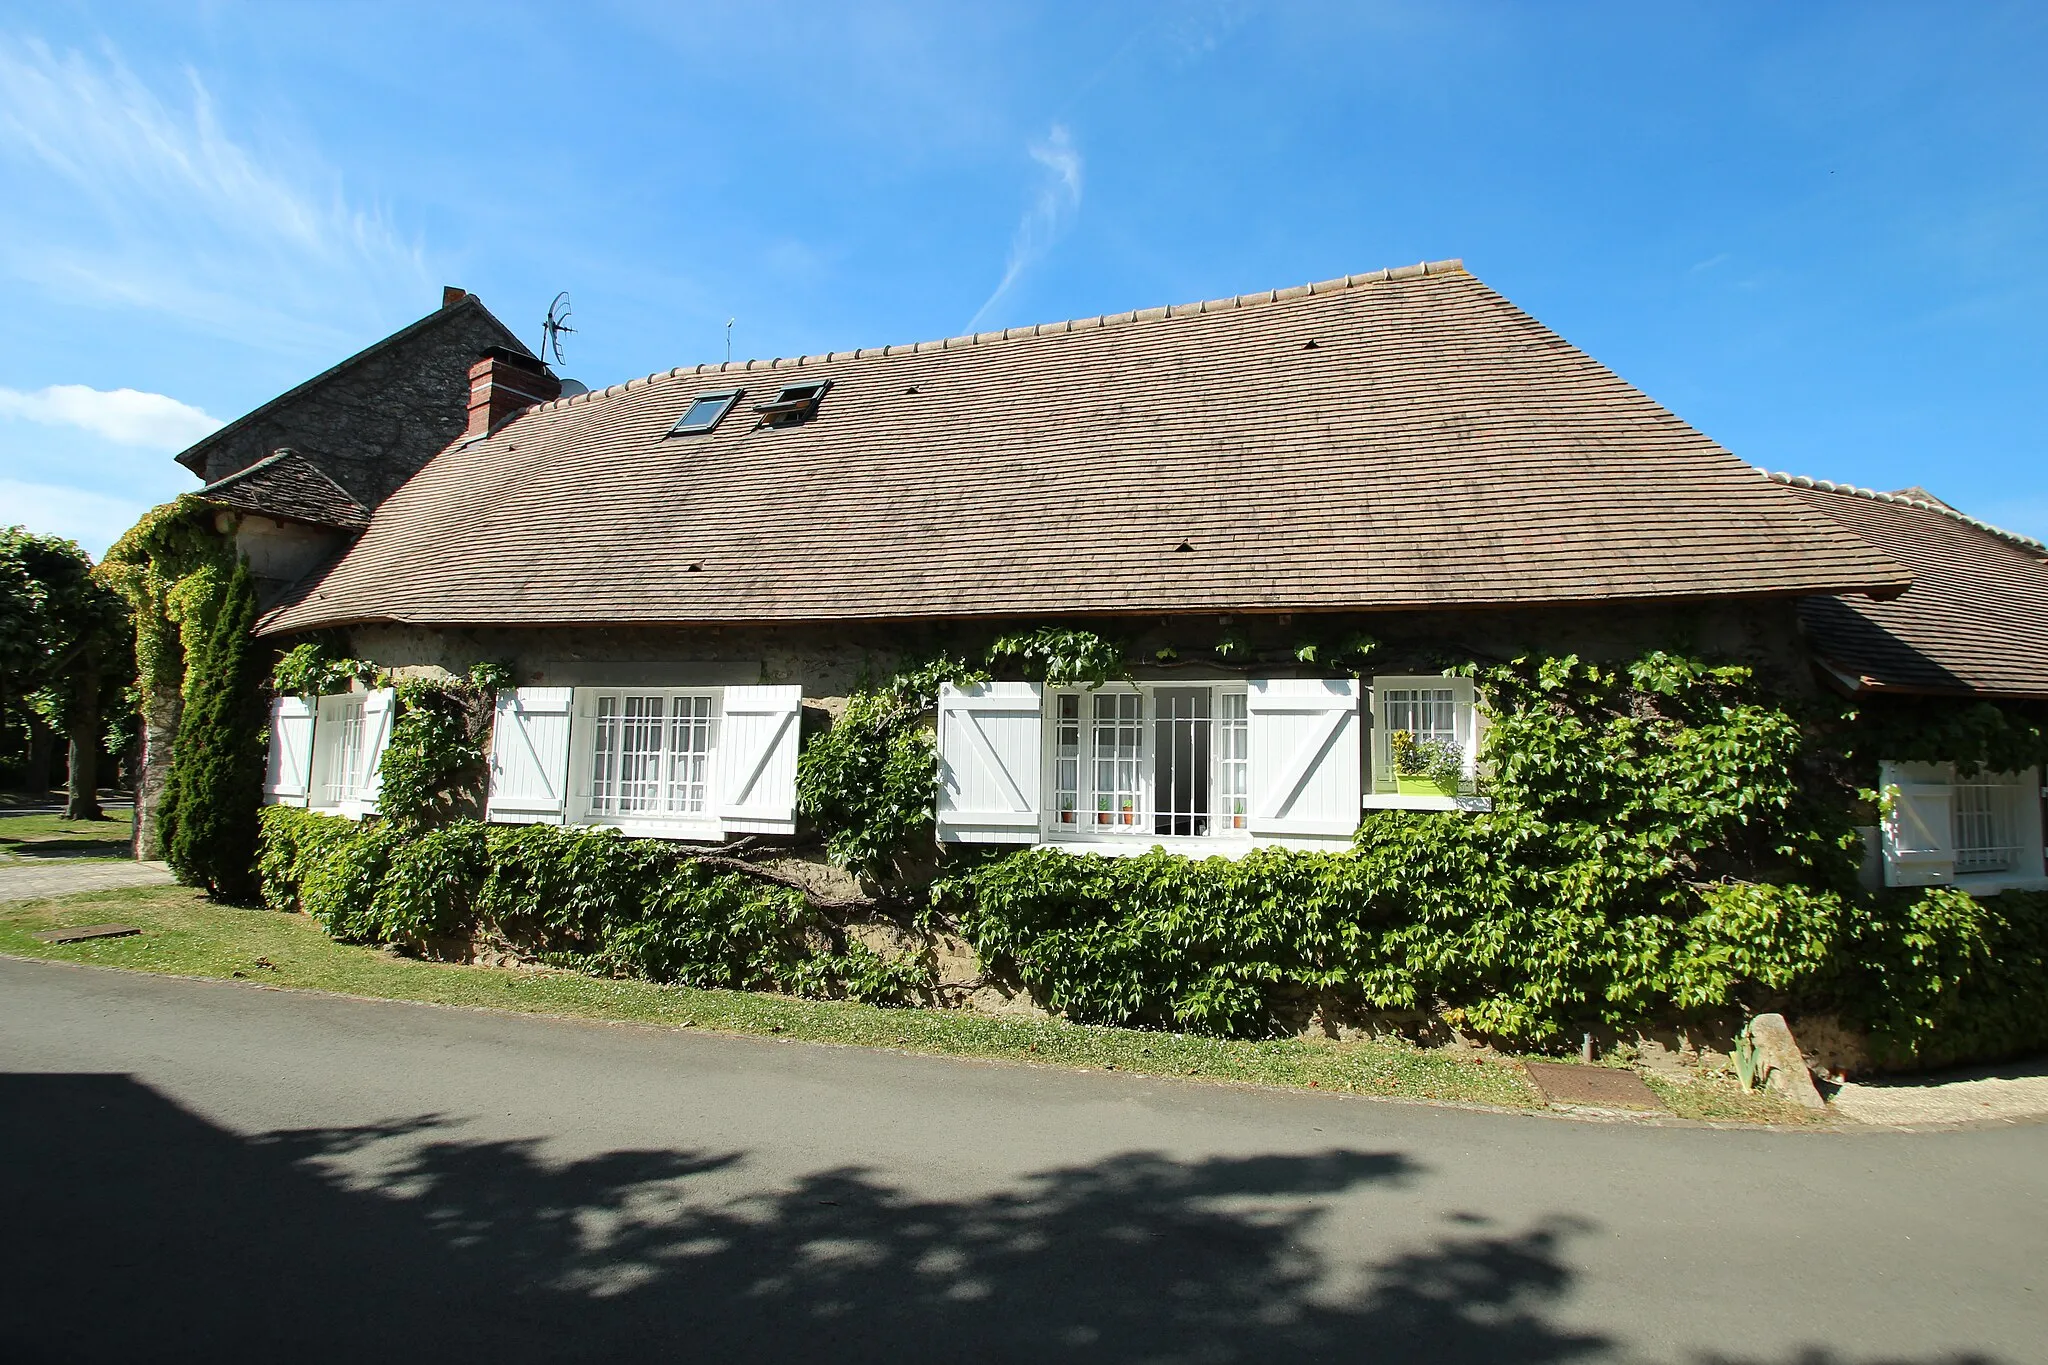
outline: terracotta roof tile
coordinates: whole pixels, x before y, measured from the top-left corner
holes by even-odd
[[[531,409],[483,440],[452,446],[379,508],[363,540],[309,593],[268,618],[273,632],[375,619],[434,624],[648,623],[1399,608],[1903,589],[1905,571],[1742,463],[1448,261],[1195,305],[904,346],[683,368]],[[796,368],[835,384],[813,421],[778,429],[754,425],[750,405]],[[696,393],[739,383],[750,393],[713,434],[665,436]]]

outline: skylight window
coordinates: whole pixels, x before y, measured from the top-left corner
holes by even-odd
[[[670,436],[703,433],[713,430],[743,395],[744,390],[735,389],[698,395],[669,433]]]
[[[804,420],[814,414],[823,396],[832,385],[832,380],[807,382],[783,387],[773,400],[756,405],[755,411],[760,414],[763,422],[772,425],[793,424]]]

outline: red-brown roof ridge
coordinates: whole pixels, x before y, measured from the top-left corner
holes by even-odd
[[[1879,491],[1839,482],[1759,469],[1760,473],[1772,481],[1794,487],[1855,496],[1885,503],[1908,506],[1942,515],[2020,547],[2048,557],[2048,543],[2007,530],[1962,512],[1942,502],[1907,496],[1901,493]]]
[[[1462,258],[1446,258],[1290,286],[1177,305],[1155,306],[1052,322],[1024,325],[938,339],[804,354],[800,356],[706,362],[658,371],[600,389],[565,396],[527,411],[548,412],[627,391],[663,380],[688,376],[751,373],[845,361],[955,349],[1160,320],[1236,310],[1391,281],[1467,272]]]

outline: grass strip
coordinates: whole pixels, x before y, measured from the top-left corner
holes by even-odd
[[[128,858],[133,830],[130,811],[110,812],[105,819],[94,821],[71,821],[60,815],[0,815],[0,860],[73,860],[81,858]]]
[[[0,904],[0,954],[211,978],[242,978],[274,986],[400,1000],[883,1048],[930,1055],[1003,1059],[1153,1075],[1531,1110],[1543,1105],[1514,1058],[1462,1055],[1390,1041],[1334,1042],[1297,1039],[1242,1041],[935,1009],[901,1009],[591,977],[583,974],[423,962],[331,940],[309,917],[221,906],[186,888],[154,886]],[[1664,1086],[1658,1092],[1679,1116],[1759,1122],[1807,1121],[1794,1107],[1763,1098],[1719,1096],[1720,1086]],[[52,945],[31,938],[35,931],[113,921],[134,924],[146,932],[134,937]],[[1739,1113],[1720,1101],[1740,1097]]]

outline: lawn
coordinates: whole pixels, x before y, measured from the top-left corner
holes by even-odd
[[[215,905],[189,889],[165,887],[96,892],[36,901],[0,903],[0,953],[162,973],[245,980],[270,986],[657,1026],[684,1027],[950,1056],[1004,1059],[1072,1067],[1528,1110],[1542,1107],[1515,1059],[1423,1049],[1396,1042],[1238,1041],[931,1009],[899,1009],[599,978],[568,972],[491,968],[417,961],[329,939],[309,917]],[[1663,1085],[1653,1079],[1661,1098],[1681,1117],[1766,1123],[1811,1122],[1804,1113],[1770,1098],[1745,1096],[1724,1085]],[[109,922],[132,924],[145,931],[132,937],[50,946],[30,937],[37,930]]]
[[[0,815],[0,860],[18,857],[51,858],[128,858],[133,829],[131,811],[121,810],[100,821],[70,821],[59,815]]]

